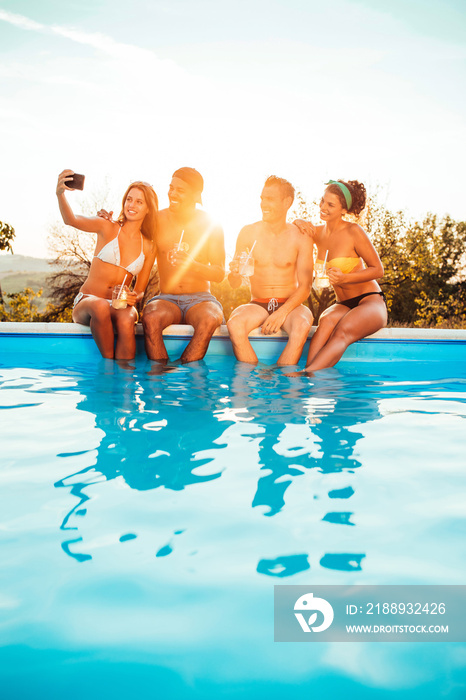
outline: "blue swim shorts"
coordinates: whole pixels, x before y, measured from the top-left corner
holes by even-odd
[[[219,307],[223,315],[223,308],[220,302],[209,292],[198,292],[200,293],[182,294],[177,295],[175,294],[160,294],[153,297],[147,302],[146,306],[152,302],[159,300],[164,300],[172,303],[178,306],[182,313],[181,323],[185,323],[185,316],[189,309],[198,304],[204,302],[213,302]]]

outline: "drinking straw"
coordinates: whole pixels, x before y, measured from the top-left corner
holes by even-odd
[[[257,242],[257,240],[255,240],[252,246],[250,251],[247,256],[247,258],[246,260],[248,261],[252,255],[252,253]]]
[[[322,274],[325,274],[326,269],[326,265],[328,254],[328,248],[325,255],[325,257],[323,265]]]
[[[127,274],[126,273],[123,282],[120,286],[120,289],[117,296],[117,301],[120,298],[122,291],[126,281]]]
[[[184,233],[184,230],[182,230],[180,239],[178,245],[178,249],[180,248],[182,241]]]

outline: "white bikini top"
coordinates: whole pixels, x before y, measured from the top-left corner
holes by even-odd
[[[143,238],[141,234],[141,251],[138,257],[126,267],[121,266],[120,261],[120,251],[118,239],[122,227],[120,226],[117,236],[102,247],[101,249],[94,257],[99,259],[104,262],[112,264],[116,266],[122,267],[131,275],[136,276],[141,270],[144,264],[145,258],[143,250]]]

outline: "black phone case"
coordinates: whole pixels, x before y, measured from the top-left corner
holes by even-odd
[[[66,186],[71,189],[79,190],[83,190],[85,177],[84,175],[75,173],[70,180],[66,181]]]

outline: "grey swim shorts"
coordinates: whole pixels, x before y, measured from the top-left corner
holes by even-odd
[[[206,302],[213,302],[219,307],[223,315],[223,308],[220,302],[209,292],[198,292],[200,293],[182,294],[177,295],[175,294],[162,294],[156,295],[147,302],[146,306],[152,302],[159,300],[164,300],[172,303],[178,306],[182,313],[182,317],[181,322],[185,322],[185,317],[188,310],[199,303]]]

